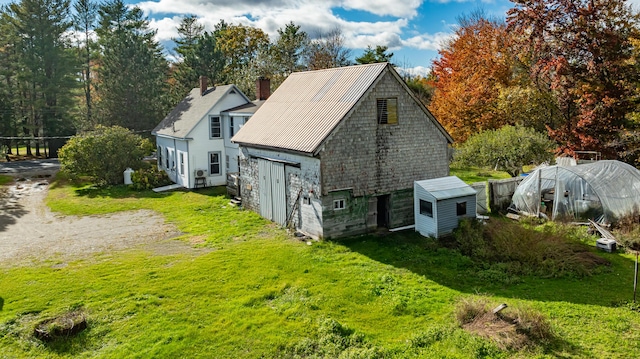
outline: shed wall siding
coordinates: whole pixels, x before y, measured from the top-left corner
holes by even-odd
[[[459,221],[464,218],[472,218],[476,216],[476,195],[463,197],[446,199],[438,202],[434,209],[438,211],[437,219],[438,223],[437,227],[438,231],[438,237],[452,233],[453,230],[458,227]],[[457,210],[456,204],[459,202],[467,202],[467,214],[463,216],[458,216],[456,212]]]
[[[365,95],[357,105],[354,112],[340,123],[325,143],[320,151],[323,195],[332,189],[353,188],[353,196],[387,194],[400,190],[413,189],[413,181],[445,176],[449,174],[448,159],[448,145],[445,137],[393,75],[386,71],[376,86]],[[398,124],[377,124],[376,98],[393,98],[398,99]]]
[[[437,201],[430,193],[420,186],[415,186],[414,206],[415,220],[415,231],[419,232],[421,235],[429,237],[437,237],[437,224],[436,220],[437,216]],[[430,217],[420,214],[419,207],[420,209],[419,202],[422,199],[431,202],[433,206],[433,217]]]
[[[260,190],[258,160],[255,156],[262,156],[300,163],[300,168],[287,164],[284,169],[285,177],[286,216],[297,229],[318,238],[323,237],[323,223],[321,199],[319,195],[321,191],[320,184],[320,164],[317,158],[248,147],[242,147],[240,151],[240,172],[242,187],[242,199],[244,208],[260,213]],[[309,198],[310,204],[303,203],[305,197]]]

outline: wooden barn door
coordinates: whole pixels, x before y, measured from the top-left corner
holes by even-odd
[[[280,224],[284,225],[286,221],[286,194],[284,170],[284,164],[261,159],[258,159],[258,166],[260,179],[259,183],[260,199],[260,214],[264,217]]]

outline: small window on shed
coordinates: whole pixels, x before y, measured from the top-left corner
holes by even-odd
[[[432,202],[427,201],[423,200],[420,200],[420,214],[433,218],[433,206]]]
[[[345,201],[344,199],[340,199],[338,200],[334,200],[334,210],[341,210],[345,208]]]
[[[459,202],[456,205],[457,216],[462,216],[467,214],[467,202]]]
[[[398,122],[397,102],[397,98],[386,98],[382,99],[377,99],[377,118],[379,124],[397,124]]]

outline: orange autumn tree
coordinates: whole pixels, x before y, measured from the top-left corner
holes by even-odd
[[[486,130],[499,128],[509,123],[509,118],[504,116],[506,112],[500,109],[500,96],[502,91],[510,86],[516,78],[513,71],[515,64],[510,48],[510,37],[505,24],[495,20],[485,18],[481,13],[475,13],[469,17],[460,19],[454,38],[439,52],[439,58],[434,60],[432,68],[433,84],[435,91],[429,109],[456,140],[464,142],[470,135]]]

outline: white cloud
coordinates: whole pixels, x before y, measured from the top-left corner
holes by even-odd
[[[396,69],[401,75],[416,76],[427,77],[431,71],[431,69],[427,67],[421,66],[417,66],[415,67],[407,68],[397,67]]]
[[[346,0],[341,2],[342,7],[349,10],[350,9],[361,10],[369,12],[377,15],[384,16],[388,15],[398,17],[412,18],[417,15],[417,10],[423,0],[409,0],[399,1],[377,0]]]
[[[403,40],[403,45],[405,46],[414,48],[422,50],[437,50],[441,49],[444,45],[454,37],[453,33],[438,32],[434,34],[423,34],[419,35]]]
[[[292,21],[313,38],[321,34],[339,28],[345,37],[345,44],[348,48],[356,50],[378,45],[387,46],[392,51],[398,51],[405,47],[421,50],[438,50],[451,34],[438,32],[434,34],[414,33],[410,35],[410,21],[416,17],[418,9],[424,0],[330,0],[324,1],[308,0],[160,0],[141,2],[137,4],[151,20],[150,25],[158,29],[157,40],[166,43],[178,36],[177,29],[181,16],[189,14],[197,15],[207,31],[211,31],[220,20],[235,24],[239,24],[261,28],[273,39],[277,36],[277,30]],[[374,15],[389,17],[381,21],[351,21],[338,16],[334,10],[339,9],[364,11]]]

